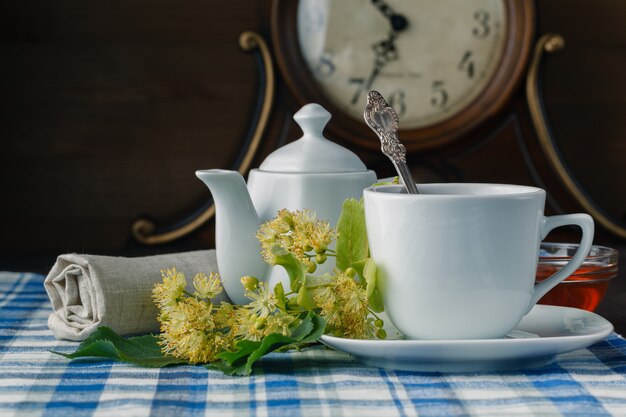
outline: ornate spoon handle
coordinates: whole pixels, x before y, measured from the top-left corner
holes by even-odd
[[[367,103],[364,113],[364,118],[368,126],[376,133],[380,140],[382,152],[391,160],[408,193],[415,194],[419,193],[406,162],[406,149],[400,142],[397,134],[398,128],[398,117],[395,111],[385,100],[379,92],[371,90],[367,96]]]

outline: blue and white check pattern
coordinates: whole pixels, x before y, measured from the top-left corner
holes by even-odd
[[[48,351],[72,351],[77,343],[56,341],[47,327],[47,318],[51,308],[42,285],[44,276],[24,273],[0,273],[0,416],[204,416],[248,415],[253,416],[318,416],[514,415],[626,415],[626,340],[614,334],[587,349],[560,355],[554,364],[541,368],[506,373],[434,374],[393,371],[363,366],[352,361],[348,355],[320,347],[300,352],[272,354],[262,360],[252,377],[231,377],[197,366],[183,366],[160,369],[147,369],[109,361],[91,360],[69,361]]]

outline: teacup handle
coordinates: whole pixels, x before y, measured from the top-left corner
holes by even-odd
[[[549,232],[558,227],[569,225],[575,225],[581,227],[582,235],[578,249],[569,262],[558,271],[543,281],[535,285],[529,306],[528,311],[551,289],[573,273],[583,262],[590,250],[592,244],[594,233],[594,223],[592,217],[586,214],[575,214],[548,216],[544,217],[541,224],[541,238],[542,240],[547,236]]]

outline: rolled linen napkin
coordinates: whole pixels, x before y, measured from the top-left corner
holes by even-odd
[[[158,311],[151,297],[153,286],[162,280],[160,270],[174,267],[184,274],[193,293],[192,279],[195,273],[217,271],[215,250],[209,250],[131,258],[91,255],[69,254],[60,255],[43,283],[52,304],[53,310],[48,319],[48,325],[57,339],[83,340],[99,326],[108,326],[121,335],[155,332],[160,329],[156,318]],[[229,301],[227,295],[223,292],[212,301]]]

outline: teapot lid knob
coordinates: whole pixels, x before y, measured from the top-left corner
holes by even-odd
[[[300,139],[286,145],[272,152],[258,168],[262,171],[294,173],[330,173],[367,172],[367,169],[358,156],[349,150],[325,138],[322,133],[332,115],[319,104],[313,103],[304,106],[294,115],[294,119],[302,129],[303,135]]]
[[[323,135],[322,133],[326,125],[331,118],[331,114],[322,106],[316,103],[311,103],[302,107],[293,117],[293,118],[301,128],[304,134],[303,137],[308,139],[313,138],[323,139]]]

